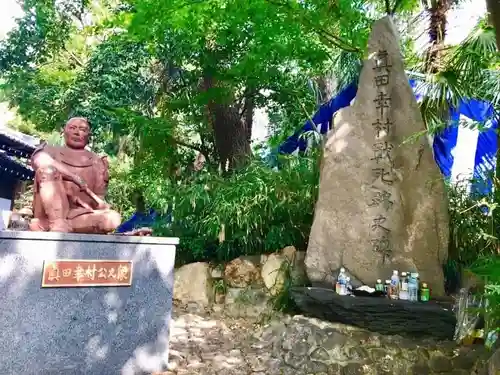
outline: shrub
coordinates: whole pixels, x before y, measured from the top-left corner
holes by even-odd
[[[124,207],[123,201],[125,193],[140,189],[152,207],[164,214],[172,212],[172,222],[159,221],[154,229],[158,235],[178,237],[182,239],[177,256],[184,262],[207,260],[225,261],[240,256],[274,251],[291,244],[305,249],[312,223],[314,207],[316,201],[319,177],[316,155],[304,157],[280,157],[280,169],[273,169],[261,160],[255,160],[245,169],[224,177],[216,171],[186,172],[184,178],[176,180],[163,178],[154,165],[147,169],[138,169],[128,173],[116,173],[120,170],[115,168],[114,181],[110,187],[110,201]]]

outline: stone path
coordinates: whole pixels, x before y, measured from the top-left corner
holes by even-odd
[[[326,375],[370,375],[387,374],[422,375],[431,374],[470,375],[477,360],[486,357],[482,347],[457,348],[454,344],[445,342],[437,343],[430,340],[412,340],[397,336],[382,336],[344,325],[328,323],[300,316],[274,318],[266,324],[231,318],[208,311],[202,312],[176,307],[171,326],[170,351],[170,370],[163,375],[240,375],[250,374],[255,375],[305,375],[309,374]]]

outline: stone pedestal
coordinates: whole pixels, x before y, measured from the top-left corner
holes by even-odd
[[[84,374],[115,375],[149,374],[165,369],[168,358],[169,322],[171,317],[175,252],[179,240],[175,238],[136,237],[25,232],[0,232],[0,350],[3,359],[0,363],[0,374],[7,375],[23,374],[28,375]],[[44,261],[57,259],[105,261],[110,260],[133,261],[131,286],[115,287],[111,286],[42,288],[42,273]]]
[[[456,318],[449,303],[440,302],[433,300],[427,303],[392,300],[382,297],[362,297],[340,296],[330,289],[302,287],[296,287],[291,290],[291,294],[299,309],[308,315],[324,320],[357,326],[367,330],[380,333],[384,335],[400,335],[412,337],[430,337],[440,340],[453,340],[456,323]]]

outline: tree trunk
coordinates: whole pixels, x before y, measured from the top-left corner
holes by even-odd
[[[440,71],[441,57],[446,36],[447,18],[447,13],[452,4],[453,0],[432,0],[429,4],[423,4],[430,18],[429,30],[428,30],[430,46],[427,51],[425,64],[427,72],[432,73],[436,73]]]
[[[214,132],[215,146],[221,167],[224,172],[242,167],[246,164],[249,159],[251,152],[250,143],[251,125],[244,122],[241,117],[237,107],[232,103],[218,103],[214,100],[210,99],[207,106],[207,115]],[[212,88],[214,88],[216,84],[214,80],[209,74],[204,74],[203,88],[207,91]]]
[[[496,40],[497,48],[500,52],[500,0],[486,0],[487,9],[489,14],[489,22],[495,29]]]
[[[336,83],[334,77],[323,75],[316,78],[315,80],[318,87],[319,94],[318,101],[317,105],[322,105],[329,101],[333,96],[334,90],[335,92],[335,87]]]
[[[247,134],[249,145],[251,144],[252,132],[253,122],[253,118],[255,107],[255,103],[252,91],[247,89],[247,93],[245,99],[244,110],[243,114],[244,118],[244,124],[245,130]]]

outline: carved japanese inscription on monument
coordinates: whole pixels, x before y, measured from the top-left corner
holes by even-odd
[[[63,260],[55,260],[45,261],[43,266],[42,283],[42,288],[55,287],[73,287],[124,286],[131,286],[133,265],[132,261],[110,260],[78,260],[67,259]]]
[[[391,231],[386,222],[387,220],[386,213],[392,209],[393,203],[390,187],[394,184],[393,163],[392,151],[394,147],[390,142],[392,122],[389,115],[391,104],[391,100],[390,95],[385,91],[390,82],[390,73],[391,65],[388,59],[388,55],[386,51],[379,51],[375,57],[375,63],[373,69],[375,73],[374,84],[377,89],[377,94],[373,101],[377,110],[377,118],[372,124],[375,135],[372,147],[373,155],[370,160],[373,161],[371,195],[368,201],[368,207],[375,208],[379,211],[373,219],[370,229],[372,234],[371,242],[374,251],[381,254],[384,262],[392,253],[392,248],[390,240]]]

